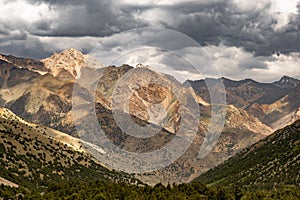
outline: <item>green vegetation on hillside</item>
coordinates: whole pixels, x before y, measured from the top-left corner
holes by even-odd
[[[192,199],[199,200],[203,199],[210,200],[231,200],[240,199],[244,200],[263,199],[273,199],[292,200],[300,198],[300,192],[296,188],[290,187],[285,187],[280,190],[268,191],[265,190],[249,191],[235,187],[208,187],[199,183],[184,184],[163,186],[162,184],[158,184],[153,187],[149,186],[139,186],[121,182],[117,183],[105,181],[101,181],[85,182],[81,181],[73,182],[69,182],[65,181],[64,183],[58,183],[50,184],[42,193],[34,189],[30,190],[22,188],[13,188],[2,186],[0,188],[0,195],[5,199],[70,199],[98,200],[113,199],[128,199],[126,200],[135,199],[133,200],[142,199],[146,200],[151,199],[179,199]]]
[[[159,183],[153,187],[145,184],[127,174],[109,170],[101,165],[87,153],[75,150],[69,146],[47,135],[47,129],[36,125],[30,125],[13,115],[9,116],[4,113],[0,119],[0,176],[18,185],[18,188],[0,185],[0,197],[4,199],[244,199],[300,199],[300,187],[299,183],[300,169],[300,120],[292,125],[280,130],[254,145],[248,148],[223,164],[209,171],[190,184],[175,184],[165,186]],[[210,184],[206,186],[201,183]]]
[[[52,138],[47,135],[47,130],[38,126],[32,126],[10,116],[6,116],[0,119],[0,177],[4,178],[16,184],[30,188],[34,188],[40,190],[47,188],[49,184],[60,183],[66,181],[83,181],[104,180],[128,182],[137,184],[141,182],[124,173],[114,172],[104,167],[100,164],[90,155],[84,152],[77,151],[65,144]]]
[[[253,189],[258,188],[264,188],[269,189],[276,188],[280,188],[284,186],[289,185],[300,188],[300,121],[296,121],[295,123],[282,129],[277,131],[273,134],[254,145],[251,146],[225,162],[203,174],[195,180],[205,184],[216,185],[222,185],[235,184]]]
[[[233,176],[235,171],[243,173],[242,169],[246,169],[247,163],[255,166],[260,163],[265,164],[260,158],[265,154],[272,158],[275,151],[278,162],[284,165],[289,169],[298,170],[297,166],[288,160],[299,162],[299,132],[300,122],[295,123],[292,127],[288,127],[267,138],[261,142],[249,148],[237,156],[242,156],[243,160],[238,162],[238,160],[218,173],[225,173],[216,175],[220,175],[221,179],[214,179],[215,186],[206,186],[198,182],[193,182],[189,184],[175,184],[165,186],[159,183],[153,187],[142,183],[128,175],[108,170],[97,163],[90,157],[83,153],[75,151],[54,140],[44,138],[45,133],[36,130],[17,121],[11,120],[1,119],[0,122],[1,143],[0,147],[1,155],[0,176],[21,185],[17,188],[0,185],[0,196],[4,199],[123,199],[217,199],[281,199],[285,200],[294,199],[300,199],[300,190],[293,181],[295,179],[284,179],[280,187],[274,189],[270,189],[269,185],[274,185],[273,179],[258,179],[261,177],[266,177],[262,174],[258,177],[259,170],[257,168],[257,174],[253,173],[253,176],[258,180],[252,184],[257,187],[261,185],[269,189],[247,188],[243,187],[247,182],[248,179],[243,177],[238,179]],[[295,175],[300,174],[296,171],[290,171]],[[270,144],[278,146],[278,148],[268,146]],[[241,186],[236,186],[230,183],[236,183]],[[205,178],[210,177],[205,173]],[[258,151],[261,148],[266,151]],[[269,162],[273,160],[263,159]],[[222,165],[216,168],[222,169]],[[267,147],[263,148],[263,144]]]

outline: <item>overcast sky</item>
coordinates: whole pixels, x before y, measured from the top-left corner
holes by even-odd
[[[130,36],[125,32],[134,28],[153,27],[167,28],[185,34],[198,42],[209,56],[195,54],[194,46],[183,45],[179,46],[172,43],[172,38],[167,35],[161,35],[159,43],[166,44],[168,50],[172,51],[174,49],[186,59],[197,59],[199,65],[204,66],[201,72],[204,77],[215,76],[206,60],[211,59],[221,75],[229,78],[236,79],[252,78],[259,81],[271,82],[277,80],[283,75],[287,75],[300,78],[300,32],[299,0],[261,0],[255,1],[235,0],[111,0],[2,0],[0,4],[0,53],[39,59],[44,58],[52,54],[73,47],[87,54],[104,41],[109,40],[111,45],[106,45],[108,51],[117,49],[125,43],[131,44]],[[179,65],[175,67],[178,72],[193,79],[199,76],[185,70],[183,66],[185,62],[175,62],[170,54],[163,55],[153,52],[146,52],[141,60],[131,58],[121,60],[130,64],[141,61],[151,64],[154,60],[165,64],[162,68],[168,65]],[[155,32],[143,33],[146,42],[152,38]],[[144,57],[148,54],[153,60]],[[143,43],[142,48],[148,45]]]

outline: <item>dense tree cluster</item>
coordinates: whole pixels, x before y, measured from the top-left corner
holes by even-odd
[[[300,198],[300,192],[294,187],[285,187],[278,190],[269,191],[263,190],[250,191],[233,186],[227,187],[208,187],[199,183],[184,184],[176,185],[176,184],[164,186],[162,184],[158,184],[153,187],[147,185],[139,186],[122,182],[116,183],[108,181],[101,181],[97,180],[92,182],[81,182],[83,181],[70,182],[52,183],[43,191],[32,189],[30,190],[22,188],[12,188],[1,185],[0,190],[0,196],[4,199],[66,199],[104,200],[107,199],[128,199],[126,200],[135,199],[161,199],[159,200],[167,199],[195,199],[199,200],[204,199],[211,200],[228,199],[233,200],[240,199],[244,200],[251,199],[275,199],[292,200]]]

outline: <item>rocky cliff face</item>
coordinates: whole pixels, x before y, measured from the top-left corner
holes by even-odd
[[[41,60],[47,70],[55,77],[57,77],[61,79],[67,79],[78,78],[80,75],[80,71],[82,66],[84,66],[85,62],[86,56],[84,55],[79,51],[75,49],[71,48],[71,49],[64,51],[60,53],[54,53],[51,57]]]
[[[179,101],[176,96],[172,91],[172,88],[176,88],[179,96],[187,96],[189,91],[185,88],[181,86],[179,82],[173,81],[163,74],[155,72],[144,66],[145,67],[134,68],[127,65],[124,65],[120,67],[108,67],[100,80],[98,86],[96,100],[110,110],[118,110],[129,114],[150,123],[160,126],[173,133],[175,133],[178,129],[178,124],[180,119],[179,112]]]
[[[271,128],[264,124],[257,118],[253,116],[244,110],[240,108],[235,107],[232,105],[227,106],[227,111],[226,122],[225,126],[232,128],[235,128],[243,130],[247,130],[251,131],[255,133],[259,133],[263,135],[268,135],[273,132],[272,128]]]

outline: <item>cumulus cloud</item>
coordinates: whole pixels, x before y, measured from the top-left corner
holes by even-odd
[[[150,66],[162,72],[171,74],[181,81],[188,79],[198,79],[201,77],[212,77],[216,78],[223,76],[235,79],[252,78],[256,80],[269,81],[273,81],[277,79],[279,74],[274,72],[273,67],[282,64],[280,72],[287,75],[292,75],[283,70],[288,66],[293,67],[291,71],[295,71],[298,61],[297,54],[284,55],[296,59],[290,59],[287,63],[279,62],[279,57],[275,57],[274,54],[269,56],[256,56],[255,53],[247,51],[241,47],[229,46],[223,44],[202,46],[196,45],[194,40],[185,36],[178,32],[172,31],[168,34],[164,28],[161,35],[158,28],[150,28],[146,29],[136,29],[136,31],[131,31],[113,35],[100,42],[98,46],[91,52],[92,56],[98,58],[99,61],[105,65],[114,65],[118,66],[126,63],[135,66],[140,63]],[[267,73],[267,76],[258,76],[256,72]],[[164,44],[163,41],[169,41]]]
[[[249,78],[260,81],[265,82],[273,82],[280,79],[284,75],[286,75],[297,78],[300,78],[300,70],[299,66],[300,60],[300,53],[279,54],[275,53],[269,56],[255,56],[255,54],[248,52],[241,48],[224,46],[207,46],[205,48],[209,56],[210,54],[212,64],[215,65],[218,70],[218,74],[215,73],[214,70],[210,70],[210,65],[205,65],[209,67],[203,67],[203,72],[205,75],[205,77],[212,77],[216,78],[220,77],[219,75],[233,79],[238,80]]]

